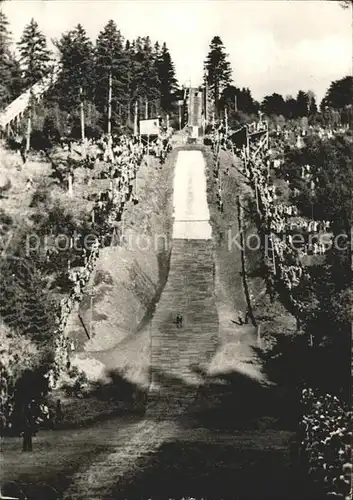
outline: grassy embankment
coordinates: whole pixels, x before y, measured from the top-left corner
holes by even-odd
[[[91,400],[91,408],[88,412],[92,418],[122,410],[132,410],[135,404],[134,395],[137,391],[141,397],[149,385],[150,349],[149,322],[167,279],[171,246],[172,214],[172,189],[174,166],[177,150],[173,150],[163,166],[155,158],[151,158],[148,166],[143,164],[137,174],[136,188],[139,202],[136,206],[131,201],[127,206],[117,234],[122,230],[125,238],[115,240],[120,244],[104,248],[101,252],[89,286],[78,311],[73,312],[68,324],[67,335],[75,341],[77,348],[72,362],[85,371],[96,387],[91,397],[80,402],[76,399],[66,400],[67,412],[72,412],[71,421],[75,418],[81,419],[76,412]],[[89,340],[82,325],[79,314],[89,333],[92,319],[92,335]],[[137,403],[137,407],[141,410],[141,398]],[[90,296],[91,289],[93,293],[92,303]]]

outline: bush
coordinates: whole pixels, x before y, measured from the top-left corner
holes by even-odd
[[[321,394],[310,389],[303,389],[302,396],[303,415],[301,422],[301,451],[302,457],[309,467],[309,474],[313,480],[323,486],[325,494],[333,495],[337,498],[348,500],[351,498],[351,485],[352,467],[351,463],[352,423],[352,414],[344,404],[336,397],[326,394]]]

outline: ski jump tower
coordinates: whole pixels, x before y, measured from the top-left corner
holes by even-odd
[[[190,87],[187,91],[186,99],[187,117],[187,125],[190,136],[196,142],[198,139],[203,137],[205,130],[206,117],[205,116],[205,91],[203,87]]]

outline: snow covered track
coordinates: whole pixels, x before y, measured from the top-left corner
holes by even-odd
[[[173,202],[174,214],[173,239],[199,239],[206,240],[211,239],[211,226],[209,222],[210,216],[206,194],[205,162],[201,151],[180,151],[177,158],[175,170]]]
[[[201,365],[205,368],[216,349],[218,336],[219,322],[215,301],[214,288],[214,249],[206,191],[205,163],[201,150],[186,150],[178,153],[175,169],[173,199],[174,215],[173,238],[168,279],[156,308],[151,324],[151,369],[152,379],[147,408],[147,416],[153,418],[174,418],[176,414],[183,414],[193,402],[202,380],[195,372],[194,368]],[[178,312],[183,318],[183,328],[176,327],[175,318]]]

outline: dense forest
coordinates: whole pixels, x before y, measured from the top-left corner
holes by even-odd
[[[87,127],[94,128],[100,133],[106,131],[106,119],[109,85],[111,85],[112,124],[113,130],[132,127],[134,111],[136,104],[141,118],[173,113],[179,90],[173,62],[166,43],[153,42],[148,36],[129,41],[124,38],[114,21],[110,20],[99,34],[95,43],[90,40],[83,26],[79,24],[73,29],[63,34],[58,40],[54,40],[55,54],[49,50],[47,41],[34,18],[24,29],[21,39],[17,43],[19,57],[14,52],[10,29],[5,14],[0,12],[1,55],[0,64],[1,80],[0,109],[4,109],[11,101],[57,67],[61,70],[58,78],[50,93],[42,104],[36,107],[34,115],[34,128],[54,125],[61,135],[66,135],[68,127],[75,128],[78,124],[80,103],[84,106]]]

